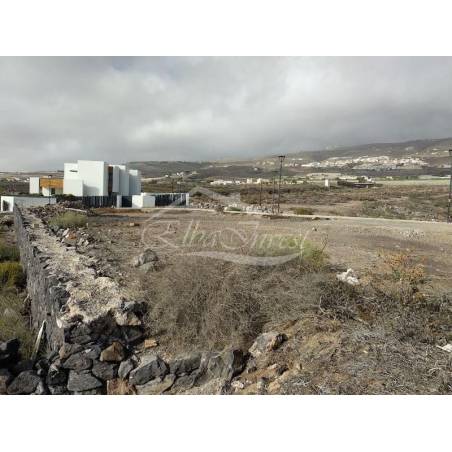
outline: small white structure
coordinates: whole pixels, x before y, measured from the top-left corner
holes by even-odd
[[[52,176],[45,177],[30,177],[29,182],[29,194],[40,194],[46,197],[61,194],[63,194],[63,180],[60,178]]]
[[[143,193],[139,195],[132,195],[132,208],[146,208],[155,207],[155,196],[144,193]]]
[[[0,212],[12,212],[15,204],[19,207],[28,207],[43,206],[49,204],[56,204],[56,199],[52,197],[24,196],[1,196],[0,201]]]

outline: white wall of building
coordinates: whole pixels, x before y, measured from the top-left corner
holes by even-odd
[[[131,169],[133,170],[129,170],[129,194],[132,195],[137,195],[141,194],[142,187],[141,186],[141,173],[139,170],[135,170]]]
[[[70,179],[72,178],[67,179],[65,178],[63,182],[63,193],[69,195],[71,195],[79,197],[83,196],[83,181],[79,179]]]
[[[111,193],[124,196],[141,195],[141,173],[137,170],[129,170],[128,165],[108,165],[108,163],[101,161],[94,161],[80,160],[76,163],[66,163],[64,166],[64,194],[71,194],[75,196],[108,196],[109,166],[112,166],[112,176]]]
[[[53,194],[52,192],[52,188],[42,187],[42,195],[46,197],[50,196],[63,194],[63,189],[59,188],[53,188]]]
[[[150,195],[141,194],[139,195],[132,195],[132,208],[142,208],[155,207],[155,197]]]
[[[118,168],[119,176],[119,193],[123,196],[129,196],[130,192],[129,181],[129,172],[128,165],[113,165],[113,167],[117,167]]]
[[[115,193],[120,193],[120,176],[119,167],[117,166],[113,166],[113,175],[112,192]]]
[[[0,211],[13,211],[14,204],[21,207],[43,206],[49,204],[49,198],[41,197],[14,196],[1,196],[0,201]],[[51,205],[56,203],[56,199],[51,197],[50,201]],[[8,203],[8,208],[4,210],[4,202]]]
[[[78,160],[78,178],[83,181],[83,196],[108,196],[108,166],[106,162],[100,161],[96,161]]]
[[[29,184],[29,193],[32,194],[39,194],[40,192],[40,178],[38,177],[30,177]]]
[[[64,178],[65,180],[70,179],[79,179],[78,170],[78,164],[76,163],[65,163],[64,166]]]

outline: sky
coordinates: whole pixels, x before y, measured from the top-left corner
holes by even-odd
[[[442,138],[452,136],[452,58],[419,57],[171,57],[1,57],[0,62],[0,171],[61,170],[63,163],[82,159],[105,160],[111,163],[153,160],[217,160],[253,157],[325,148],[330,146],[401,141],[422,138]]]

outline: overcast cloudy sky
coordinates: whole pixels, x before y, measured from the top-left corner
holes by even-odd
[[[115,163],[138,160],[200,160],[233,158],[319,148],[331,145],[446,137],[452,136],[452,58],[244,58],[174,58],[0,58],[0,170],[61,169],[63,162],[79,159],[102,159]]]

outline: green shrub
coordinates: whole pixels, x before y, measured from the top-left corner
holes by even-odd
[[[295,208],[291,208],[291,209],[295,215],[313,215],[315,211],[314,210],[314,209],[306,207],[293,207]]]
[[[0,287],[22,287],[25,281],[25,277],[21,265],[17,262],[0,262]]]
[[[19,251],[17,247],[7,245],[0,243],[0,262],[7,261],[18,261],[19,259]]]
[[[237,212],[241,212],[243,210],[240,207],[230,206],[227,209],[227,211]]]
[[[82,227],[86,226],[87,220],[86,215],[70,211],[58,215],[49,220],[49,224],[52,226],[56,226],[64,229]]]

